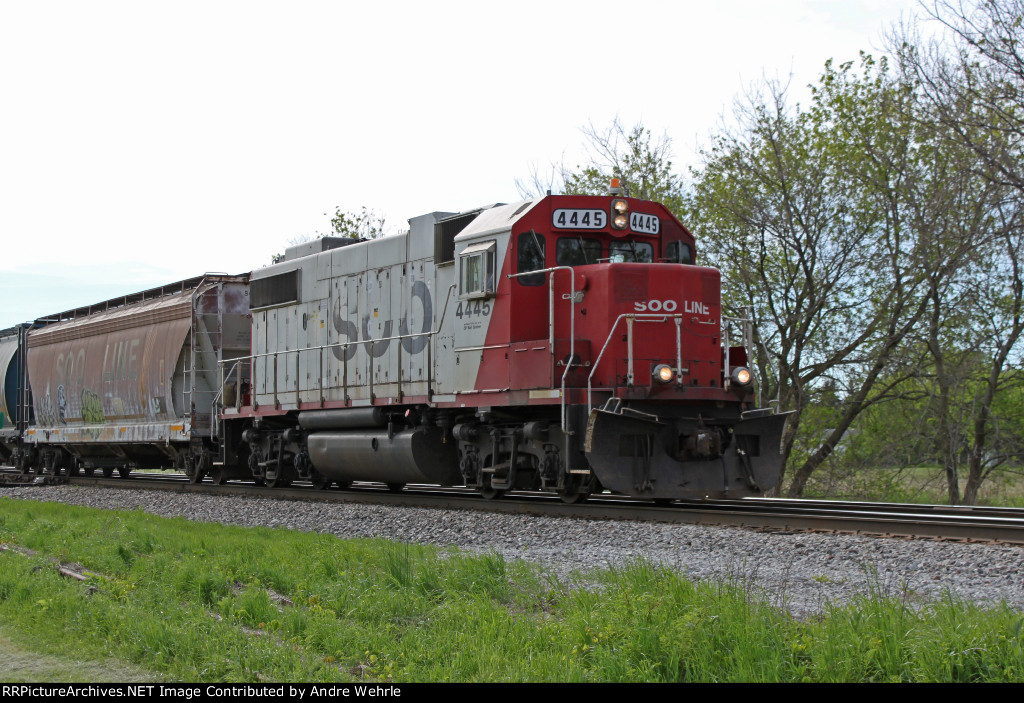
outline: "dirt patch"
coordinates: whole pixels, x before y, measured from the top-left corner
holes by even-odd
[[[126,663],[113,660],[95,661],[85,661],[38,653],[14,642],[0,632],[0,681],[7,683],[137,683],[167,680],[161,676]]]

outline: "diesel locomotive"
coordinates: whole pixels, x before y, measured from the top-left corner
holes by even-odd
[[[608,196],[553,195],[463,212],[435,212],[411,219],[407,231],[371,241],[328,237],[292,247],[273,265],[240,275],[211,274],[50,316],[0,333],[0,374],[4,374],[0,452],[23,471],[126,473],[139,466],[178,466],[194,481],[243,479],[274,487],[304,479],[321,488],[376,481],[397,490],[407,484],[465,485],[493,498],[511,490],[550,490],[572,503],[600,490],[654,500],[759,496],[775,487],[780,471],[779,443],[787,416],[761,407],[748,365],[749,321],[723,319],[719,270],[697,265],[696,240],[664,205],[622,196],[614,185]]]

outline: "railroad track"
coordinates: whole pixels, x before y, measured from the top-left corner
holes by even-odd
[[[411,485],[396,493],[379,484],[357,484],[350,490],[321,491],[299,483],[287,489],[269,489],[237,481],[222,485],[189,483],[182,474],[142,474],[124,478],[110,478],[75,476],[56,479],[69,484],[112,488],[157,490],[334,503],[351,502],[517,514],[739,527],[779,532],[821,532],[897,538],[919,538],[1024,545],[1024,509],[975,506],[951,506],[784,499],[758,499],[699,501],[677,501],[664,506],[608,494],[594,496],[586,503],[568,506],[549,494],[516,492],[504,500],[486,500],[470,489]],[[50,477],[23,476],[11,470],[1,470],[0,486],[26,485]]]

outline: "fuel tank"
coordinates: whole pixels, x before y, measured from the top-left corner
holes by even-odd
[[[431,483],[443,485],[457,485],[464,482],[458,470],[457,443],[452,441],[444,442],[444,432],[439,428],[425,428],[421,427],[390,433],[385,429],[371,429],[313,432],[307,438],[309,454],[314,467],[329,480],[342,482],[359,481],[372,481],[388,483]]]

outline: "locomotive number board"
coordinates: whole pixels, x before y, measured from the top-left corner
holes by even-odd
[[[635,232],[657,235],[660,230],[660,222],[657,216],[636,212],[630,213],[630,229]]]
[[[594,209],[561,208],[553,211],[552,220],[553,227],[561,229],[582,229],[589,230],[604,229],[608,222],[608,215],[604,210]],[[634,232],[657,235],[660,231],[660,221],[657,216],[638,212],[632,212],[629,219],[630,230]]]
[[[597,209],[557,209],[553,211],[552,223],[555,228],[570,229],[604,229],[607,224],[607,212]]]

